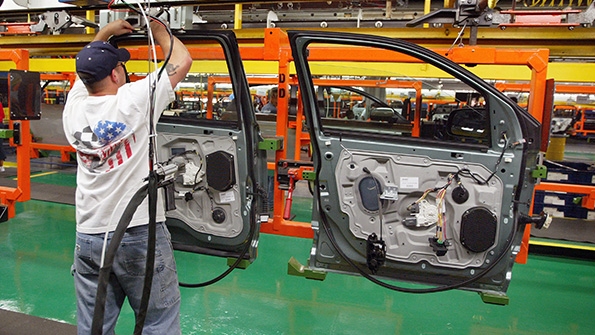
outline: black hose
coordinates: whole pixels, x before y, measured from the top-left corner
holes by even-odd
[[[148,190],[149,206],[149,221],[148,232],[147,251],[145,273],[145,278],[139,311],[139,312],[136,318],[136,323],[134,333],[136,335],[141,335],[146,317],[151,293],[152,282],[154,273],[155,254],[156,242],[156,219],[157,197],[157,178],[156,174],[153,170],[149,176]]]
[[[106,300],[108,283],[116,253],[123,238],[125,232],[137,208],[143,201],[147,194],[149,186],[145,184],[135,193],[126,207],[122,215],[112,236],[110,244],[105,255],[104,263],[99,272],[98,284],[91,331],[93,335],[101,335],[103,330],[105,306]]]
[[[149,219],[148,230],[147,253],[145,273],[145,278],[139,311],[136,320],[134,334],[138,335],[142,334],[149,303],[154,272],[156,233],[157,179],[156,173],[152,170],[153,162],[153,148],[152,137],[150,137],[149,150],[149,156],[151,168],[148,185],[144,185],[135,193],[125,209],[113,235],[104,260],[104,264],[100,270],[99,275],[92,325],[92,335],[101,335],[103,330],[105,307],[108,283],[116,253],[126,230],[136,210],[148,193],[149,199]],[[174,43],[173,39],[173,35],[169,27],[156,18],[152,17],[165,27],[170,37],[170,49],[166,57],[165,62],[158,73],[157,80],[159,79],[171,57]],[[151,99],[150,129],[154,129],[153,124],[153,99]],[[155,87],[152,87],[151,97],[153,96]],[[141,13],[129,5],[126,4],[136,12]],[[148,22],[147,23],[147,29],[150,29]]]
[[[235,262],[225,271],[216,277],[210,280],[204,282],[196,283],[187,283],[179,282],[179,287],[192,288],[199,288],[208,286],[216,283],[223,279],[239,266],[240,262],[244,259],[249,250],[253,239],[256,232],[256,224],[251,223],[249,233],[243,249],[240,253]]]

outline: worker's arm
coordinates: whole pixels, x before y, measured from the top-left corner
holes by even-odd
[[[106,41],[112,36],[117,36],[128,33],[132,33],[133,29],[132,25],[128,22],[124,20],[119,19],[111,22],[101,29],[96,35],[92,41]]]
[[[174,36],[173,39],[173,45],[171,45],[170,36],[165,27],[160,23],[154,21],[149,24],[155,40],[162,50],[164,55],[168,55],[171,47],[172,49],[171,56],[167,65],[166,66],[166,70],[169,77],[172,88],[175,88],[177,84],[185,78],[192,64],[192,59],[190,53],[182,42]]]

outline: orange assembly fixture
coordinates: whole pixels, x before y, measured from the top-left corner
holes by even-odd
[[[16,214],[15,205],[17,201],[22,202],[30,200],[31,195],[30,182],[30,158],[29,156],[31,143],[30,128],[30,121],[26,120],[16,122],[10,121],[9,128],[14,130],[16,125],[19,130],[20,136],[20,140],[18,144],[15,143],[14,138],[10,141],[11,145],[16,147],[17,169],[17,188],[0,187],[0,201],[3,205],[8,207],[8,218],[13,218]],[[16,50],[0,50],[0,59],[12,61],[15,63],[15,68],[19,70],[27,70],[29,67],[29,50],[14,49]]]
[[[302,132],[303,108],[299,99],[297,115],[295,121],[289,119],[288,110],[290,94],[289,87],[297,83],[291,72],[292,56],[287,33],[279,28],[266,28],[262,45],[240,45],[239,48],[242,59],[246,61],[273,61],[278,63],[277,77],[262,79],[262,83],[277,84],[279,90],[278,101],[278,113],[276,117],[276,136],[283,139],[283,147],[275,153],[275,162],[288,158],[288,129],[296,128],[295,159],[299,159],[300,147],[308,144],[310,140],[308,132]],[[533,50],[512,50],[467,46],[450,50],[433,50],[439,53],[445,55],[456,63],[469,64],[511,65],[528,66],[531,70],[530,87],[532,92],[529,103],[529,112],[540,121],[543,109],[549,51],[545,49]],[[368,53],[361,48],[311,47],[309,53],[309,60],[369,62],[414,62],[413,58],[403,56],[402,59],[394,59],[395,53],[386,54],[381,52]],[[276,234],[312,238],[313,233],[309,222],[294,222],[284,219],[285,190],[278,189],[277,172],[275,171],[274,206],[273,216],[269,223],[261,226],[261,231]],[[388,80],[380,82],[376,81],[368,83],[358,81],[358,86],[410,87],[416,90],[416,108],[415,117],[412,123],[412,136],[420,136],[421,83],[415,81],[405,82],[394,82]],[[189,52],[194,60],[224,60],[225,56],[221,48],[195,47],[188,45]],[[150,51],[147,46],[129,47],[131,59],[146,59]],[[211,87],[217,80],[209,78],[208,102],[212,102],[214,91]],[[212,117],[212,107],[207,104],[207,117]],[[22,143],[27,146],[27,160],[29,157],[30,143]],[[269,163],[269,169],[275,169],[276,163]],[[259,80],[247,78],[249,82]],[[63,156],[69,153],[64,151]]]
[[[477,46],[466,46],[448,51],[444,49],[433,50],[458,63],[465,64],[513,65],[526,66],[531,70],[530,86],[531,92],[528,109],[537,120],[541,122],[543,113],[549,50],[545,49],[531,50],[523,49],[515,50],[507,49],[485,48]],[[276,136],[282,138],[284,143],[281,150],[275,152],[275,162],[287,159],[288,137],[288,129],[293,126],[288,118],[289,85],[294,83],[290,69],[292,58],[288,37],[285,31],[278,28],[266,28],[262,45],[240,45],[239,48],[242,59],[246,61],[278,61],[278,78],[269,78],[266,83],[275,84],[279,87],[278,112],[276,119]],[[363,48],[309,47],[309,60],[379,62],[414,62],[413,58],[404,56],[400,59],[394,59],[395,53],[367,52]],[[285,191],[278,188],[277,174],[275,170],[274,204],[273,216],[269,223],[261,225],[261,232],[290,236],[311,238],[313,234],[310,223],[289,221],[284,219]],[[220,48],[196,48],[189,44],[188,48],[194,60],[224,60],[225,56]],[[301,121],[304,115],[298,101],[298,111],[295,124],[296,134],[296,146],[295,155],[299,154],[299,146],[309,141],[308,133],[302,133]],[[136,49],[129,49],[133,59],[145,59],[149,51],[147,47],[140,47]],[[419,136],[420,122],[420,112],[416,110],[412,131],[412,136]],[[417,90],[417,98],[421,100],[421,89],[417,89],[416,83],[406,83]],[[275,169],[276,163],[269,163],[269,169]],[[387,82],[385,87],[390,87],[391,83]],[[421,108],[420,101],[415,108]]]

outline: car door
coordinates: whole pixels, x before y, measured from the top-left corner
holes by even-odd
[[[157,155],[163,164],[176,167],[172,182],[166,189],[167,208],[166,223],[172,236],[172,242],[175,249],[204,254],[253,261],[256,257],[256,250],[259,236],[260,214],[265,212],[266,184],[266,151],[257,149],[262,140],[253,109],[249,90],[234,33],[230,31],[189,31],[179,37],[189,49],[194,59],[193,67],[185,81],[176,88],[177,99],[163,115],[157,125]]]
[[[527,220],[534,182],[530,173],[537,161],[540,135],[538,122],[490,85],[457,64],[425,48],[403,41],[376,36],[341,33],[293,31],[288,32],[313,150],[313,158],[316,176],[312,222],[315,235],[309,261],[311,269],[361,275],[376,283],[398,291],[411,292],[434,292],[457,288],[482,292],[486,296],[504,296],[510,281],[511,271]],[[403,123],[369,116],[364,119],[338,119],[319,112],[314,79],[328,79],[360,82],[358,89],[367,91],[390,104],[399,100],[410,105],[413,113],[422,116],[422,120]],[[421,88],[425,99],[438,99],[458,106],[445,119],[432,120],[429,110],[422,110],[422,101],[416,98],[416,87]],[[389,279],[424,284],[420,286],[394,284],[380,279]]]

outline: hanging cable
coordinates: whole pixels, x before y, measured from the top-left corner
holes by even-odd
[[[155,134],[154,117],[156,84],[168,62],[173,48],[173,36],[168,27],[164,25],[170,36],[170,48],[163,66],[156,77],[150,82],[149,95],[149,169],[148,184],[139,190],[127,206],[114,233],[108,251],[105,255],[105,263],[100,270],[97,295],[92,327],[92,334],[97,335],[102,334],[104,312],[108,281],[115,254],[132,216],[144,198],[148,193],[149,199],[149,217],[148,230],[147,253],[145,272],[145,277],[139,310],[136,320],[134,335],[142,334],[150,297],[154,270],[155,254],[156,232],[157,184],[157,178],[154,168],[154,158],[155,149],[154,140]],[[149,21],[143,10],[137,11],[129,5],[123,1],[128,6],[138,13],[142,14],[145,19],[147,30],[147,34],[153,47],[155,62],[157,58]]]
[[[243,243],[244,247],[240,254],[232,265],[222,273],[218,276],[210,280],[204,282],[191,284],[187,283],[179,282],[179,286],[189,288],[198,288],[208,286],[214,284],[223,279],[239,266],[242,261],[249,250],[251,245],[252,240],[256,231],[255,232],[256,225],[251,223],[249,233],[247,239]]]
[[[461,43],[462,45],[462,40],[461,38],[463,34],[467,24],[467,21],[465,21],[463,26],[460,30],[458,34],[450,48],[448,49],[445,55],[446,57],[450,53],[459,39],[461,39]]]
[[[158,194],[157,175],[154,169],[156,164],[155,156],[156,148],[155,139],[156,135],[155,122],[155,106],[156,100],[155,93],[158,82],[167,63],[164,63],[157,76],[150,80],[149,97],[149,162],[148,196],[149,200],[149,228],[147,246],[147,253],[145,271],[145,277],[139,310],[136,320],[134,335],[141,335],[143,330],[149,304],[154,273],[155,254],[156,242],[156,218]],[[142,13],[147,29],[148,42],[152,48],[153,52],[153,58],[155,62],[155,69],[157,64],[156,48],[150,25],[150,21],[145,12],[139,4],[140,12]],[[173,41],[173,36],[167,25],[163,25],[170,36],[170,43],[169,54],[170,56],[174,46]],[[149,64],[151,64],[151,57],[149,56]],[[156,18],[152,18],[160,22]]]
[[[105,306],[108,286],[114,259],[128,225],[130,222],[138,206],[142,203],[148,192],[148,185],[145,184],[135,193],[126,207],[121,217],[113,234],[105,258],[105,264],[100,268],[98,276],[98,285],[97,290],[91,330],[93,335],[101,335],[103,329]]]
[[[502,150],[495,164],[494,168],[488,178],[484,179],[476,173],[473,173],[467,168],[462,169],[457,172],[457,175],[466,176],[471,178],[479,184],[484,185],[488,183],[491,179],[497,172],[499,166],[506,151],[509,146],[508,142],[508,138],[505,132],[502,135],[502,140],[504,141]]]

